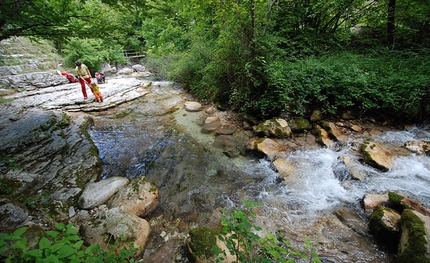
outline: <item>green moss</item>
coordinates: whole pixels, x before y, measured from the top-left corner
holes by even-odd
[[[213,248],[216,244],[216,237],[220,234],[221,230],[216,228],[209,228],[204,227],[192,229],[189,233],[191,239],[189,245],[192,251],[193,256],[198,256],[196,257],[202,258],[209,259],[214,256]]]
[[[399,247],[399,253],[397,258],[396,263],[407,263],[412,262],[429,263],[430,259],[426,257],[427,251],[428,242],[426,238],[426,234],[423,222],[418,216],[414,214],[412,210],[405,209],[402,215],[401,223],[402,231],[407,231],[408,235],[404,245],[403,251],[400,251],[401,248]]]
[[[382,219],[386,211],[390,211],[395,212],[395,211],[389,208],[383,207],[378,205],[373,211],[370,220],[369,225],[369,229],[376,239],[380,241],[384,244],[390,246],[388,247],[395,248],[397,245],[400,237],[398,231],[394,231],[385,224]]]
[[[399,204],[400,205],[402,201],[404,198],[405,197],[394,192],[389,192],[388,195],[390,201],[396,204]]]

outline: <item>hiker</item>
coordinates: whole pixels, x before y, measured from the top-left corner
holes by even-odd
[[[95,72],[95,76],[97,80],[97,83],[100,84],[104,84],[105,82],[105,75],[103,73],[99,72]]]
[[[60,75],[64,76],[68,79],[70,83],[74,83],[79,82],[77,78],[74,75],[67,72],[60,72]]]
[[[97,85],[95,81],[92,81],[90,85],[89,86],[91,90],[95,97],[95,101],[98,102],[103,102],[103,97],[100,91],[100,89],[98,85]]]
[[[87,83],[89,86],[91,82],[91,74],[87,66],[79,61],[77,61],[76,64],[77,67],[76,68],[78,79],[81,85],[82,92],[85,100],[86,99],[88,98],[87,96],[85,83]]]

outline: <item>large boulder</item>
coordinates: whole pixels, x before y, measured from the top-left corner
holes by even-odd
[[[140,176],[132,179],[129,184],[120,189],[109,204],[109,208],[118,207],[122,207],[123,209],[131,214],[141,217],[145,216],[151,212],[157,207],[159,196],[158,188],[152,183],[144,176]]]
[[[218,129],[221,125],[221,121],[219,117],[207,117],[205,121],[203,126],[201,130],[201,132],[207,134],[213,132]],[[197,107],[200,108],[201,106]],[[193,111],[192,109],[191,111]]]
[[[295,133],[305,132],[311,129],[313,127],[307,119],[300,117],[296,117],[298,118],[293,118],[288,121],[288,123],[290,127],[292,132]]]
[[[364,154],[364,159],[365,163],[382,171],[388,171],[393,165],[392,159],[393,157],[392,153],[383,147],[379,144],[375,142],[372,142],[366,141],[361,145],[361,150]]]
[[[34,73],[20,74],[16,75],[12,75],[0,78],[0,88],[26,89],[43,88],[55,86],[69,83],[68,79],[55,73],[47,72],[32,72]]]
[[[28,217],[28,209],[22,204],[16,201],[11,200],[7,198],[0,198],[0,230],[3,230],[17,227],[18,226],[25,221]]]

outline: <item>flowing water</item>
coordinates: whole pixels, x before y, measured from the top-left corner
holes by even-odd
[[[160,202],[157,209],[146,218],[151,224],[152,232],[144,257],[146,262],[188,262],[183,250],[187,232],[193,226],[216,226],[219,221],[219,208],[231,209],[242,204],[241,199],[257,201],[264,204],[257,213],[255,224],[263,227],[264,231],[283,231],[293,243],[299,246],[308,238],[312,241],[324,262],[392,262],[392,254],[376,245],[367,231],[368,215],[363,212],[360,206],[360,199],[367,193],[383,193],[395,191],[419,200],[425,205],[430,206],[430,166],[429,157],[411,154],[394,158],[394,168],[384,173],[361,164],[356,167],[367,175],[364,181],[352,180],[339,157],[346,156],[355,159],[359,158],[353,148],[365,139],[355,138],[344,147],[297,150],[284,157],[296,166],[294,173],[285,182],[279,179],[270,162],[253,156],[229,158],[212,146],[214,134],[201,134],[200,130],[206,116],[204,112],[185,112],[182,105],[190,97],[179,88],[167,82],[159,81],[151,85],[151,93],[142,98],[110,110],[93,114],[90,135],[97,147],[103,163],[102,177],[121,176],[128,177],[145,176],[160,189]],[[423,128],[415,128],[409,131],[386,132],[371,139],[386,145],[400,146],[410,139],[430,140],[430,130]]]

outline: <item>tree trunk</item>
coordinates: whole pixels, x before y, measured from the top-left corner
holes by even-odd
[[[395,16],[396,0],[389,0],[388,5],[388,14],[387,23],[388,43],[388,48],[390,49],[394,49],[395,41]]]

